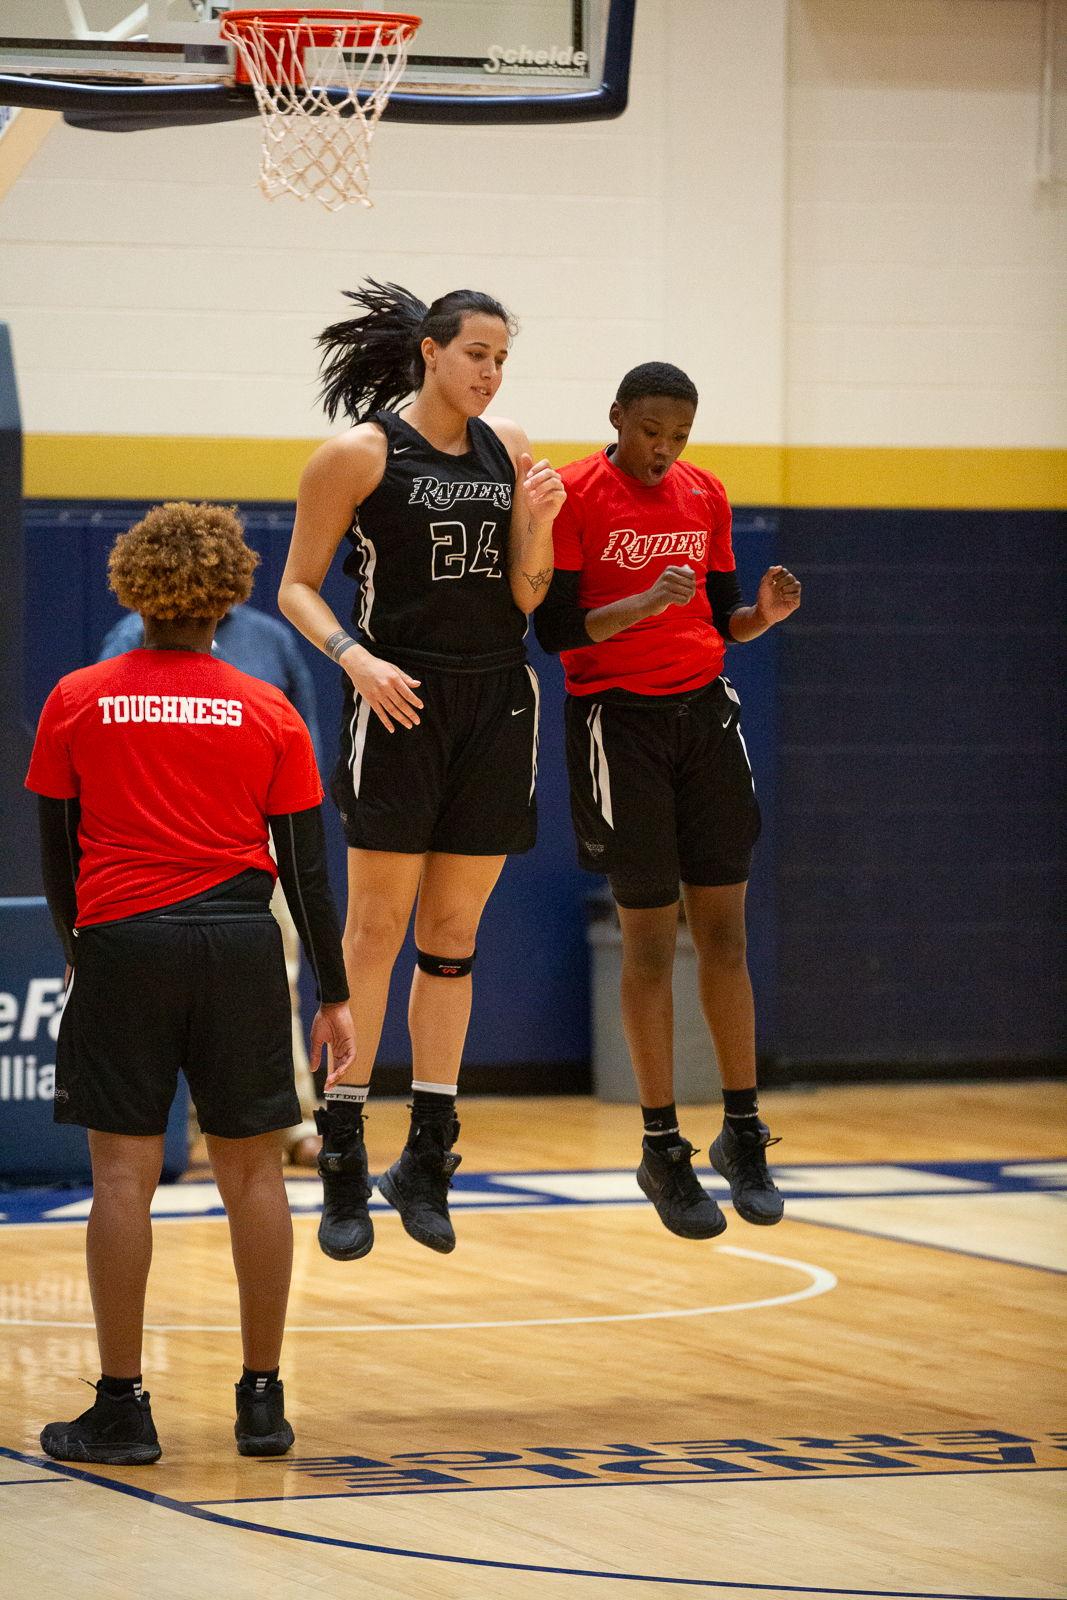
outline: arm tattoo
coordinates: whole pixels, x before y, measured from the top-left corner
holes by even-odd
[[[549,567],[541,570],[534,574],[523,573],[535,594],[550,583],[553,575],[553,568]]]
[[[341,655],[355,642],[343,629],[339,629],[326,638],[322,646],[323,651],[339,664]]]

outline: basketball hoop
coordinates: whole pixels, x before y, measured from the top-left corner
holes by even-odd
[[[231,10],[220,17],[220,33],[237,46],[236,82],[252,85],[263,123],[263,149],[259,186],[269,200],[287,191],[302,200],[314,198],[332,212],[355,200],[369,208],[369,146],[378,122],[405,67],[409,45],[422,19],[414,15],[348,10]]]

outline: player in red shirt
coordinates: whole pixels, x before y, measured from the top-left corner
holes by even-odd
[[[115,542],[110,583],[123,604],[142,613],[145,647],[73,673],[58,682],[42,712],[26,785],[38,795],[47,900],[68,961],[68,991],[57,1046],[54,1120],[88,1128],[94,1192],[85,1248],[102,1366],[94,1407],[73,1422],[49,1424],[40,1437],[45,1452],[58,1459],[126,1465],[155,1461],[161,1452],[141,1376],[143,1307],[152,1246],[150,1202],[159,1178],[168,1113],[181,1069],[189,1082],[228,1219],[240,1294],[245,1369],[237,1386],[236,1442],[242,1455],[281,1455],[293,1444],[278,1369],[292,1261],[292,1228],[275,1133],[299,1120],[292,1061],[290,1008],[280,929],[268,909],[276,874],[267,845],[270,825],[283,887],[318,983],[320,1007],[311,1030],[313,1059],[329,1041],[336,1073],[352,1062],[354,1044],[338,922],[327,879],[319,779],[308,729],[281,692],[211,655],[216,620],[249,596],[255,562],[232,511],[177,504],[158,508]]]
[[[673,1097],[672,974],[678,919],[679,883],[697,956],[701,1005],[716,1048],[725,1101],[724,1125],[709,1154],[730,1185],[735,1209],[746,1221],[766,1226],[781,1220],[783,1204],[765,1166],[769,1130],[758,1116],[753,1002],[745,955],[745,891],[760,815],[739,721],[739,698],[722,673],[725,641],[750,641],[797,609],[801,584],[779,565],[764,574],[755,605],[743,606],[730,539],[731,515],[724,488],[714,476],[678,459],[688,440],[699,396],[690,379],[676,367],[656,362],[637,367],[624,377],[609,413],[619,444],[561,469],[567,497],[554,526],[555,577],[534,624],[543,648],[562,654],[567,683],[566,724],[572,812],[582,868],[608,875],[623,932],[622,1017],[640,1093],[645,1132],[638,1181],[668,1229],[686,1238],[713,1238],[727,1222],[692,1170],[693,1146],[681,1136]]]

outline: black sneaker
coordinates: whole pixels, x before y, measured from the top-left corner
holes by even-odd
[[[132,1393],[117,1397],[106,1394],[97,1383],[95,1402],[91,1408],[73,1421],[48,1424],[40,1433],[40,1444],[47,1455],[57,1460],[123,1466],[155,1463],[162,1454],[150,1409],[150,1396],[146,1392],[137,1397]]]
[[[715,1200],[704,1189],[692,1168],[692,1156],[698,1152],[687,1140],[682,1140],[662,1151],[642,1142],[643,1158],[637,1173],[637,1183],[654,1205],[661,1220],[668,1230],[683,1238],[699,1240],[715,1237],[724,1231],[728,1222]]]
[[[743,1220],[758,1226],[771,1226],[783,1219],[784,1203],[768,1172],[765,1154],[766,1147],[781,1141],[770,1137],[768,1127],[759,1120],[751,1131],[737,1131],[726,1118],[722,1131],[710,1148],[709,1154],[713,1167],[729,1182],[734,1209]]]
[[[318,1108],[315,1113],[316,1124],[323,1137],[323,1147],[318,1158],[318,1169],[323,1185],[323,1205],[318,1234],[319,1247],[329,1258],[346,1261],[360,1259],[371,1250],[374,1240],[373,1224],[368,1208],[371,1190],[368,1174],[368,1164],[361,1123],[354,1123],[339,1132],[330,1129],[329,1112]]]
[[[266,1384],[261,1391],[252,1383],[238,1382],[236,1386],[237,1418],[234,1428],[239,1453],[244,1456],[263,1457],[284,1455],[294,1443],[295,1435],[284,1415],[284,1392],[282,1381],[274,1381]]]
[[[456,1239],[449,1215],[447,1197],[452,1178],[462,1159],[449,1148],[459,1134],[460,1123],[454,1119],[444,1121],[433,1119],[412,1128],[411,1137],[400,1158],[378,1181],[379,1193],[399,1212],[405,1231],[418,1242],[440,1253],[449,1253],[455,1248]]]

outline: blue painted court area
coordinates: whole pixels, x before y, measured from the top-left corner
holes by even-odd
[[[1067,1200],[1067,1162],[974,1162],[827,1164],[771,1168],[775,1182],[787,1200],[910,1197],[990,1193],[1055,1195]],[[631,1169],[566,1169],[557,1171],[505,1173],[458,1173],[454,1180],[449,1205],[485,1210],[556,1207],[649,1206]],[[59,1189],[27,1189],[0,1195],[0,1223],[8,1225],[73,1222],[87,1218],[93,1193],[90,1187]],[[153,1216],[176,1219],[225,1215],[215,1183],[193,1181],[159,1187],[152,1204]],[[321,1210],[321,1185],[315,1176],[289,1178],[286,1185],[293,1211],[299,1214]],[[729,1194],[727,1183],[710,1169],[697,1169],[702,1184],[719,1199]],[[390,1208],[375,1188],[370,1209],[388,1212]]]
[[[788,1201],[992,1194],[1053,1196],[1067,1200],[1067,1160],[1059,1161],[824,1164],[772,1167],[775,1183]],[[649,1206],[631,1169],[568,1169],[536,1172],[458,1173],[453,1181],[449,1205],[483,1211],[568,1207]],[[29,1189],[0,1194],[0,1224],[15,1225],[84,1221],[91,1207],[91,1187],[61,1189]],[[160,1186],[151,1205],[154,1217],[175,1219],[224,1215],[216,1184],[208,1180]],[[294,1214],[317,1213],[321,1208],[321,1185],[315,1176],[288,1178],[286,1186]],[[719,1198],[728,1197],[728,1185],[712,1169],[697,1169],[702,1185]],[[375,1187],[370,1209],[386,1212],[390,1209]]]
[[[1040,1161],[823,1164],[779,1166],[771,1170],[787,1204],[786,1218],[1056,1272],[1067,1272],[1067,1160]],[[461,1214],[497,1213],[566,1208],[648,1208],[632,1169],[569,1169],[561,1170],[456,1174],[449,1204]],[[93,1191],[83,1188],[29,1189],[0,1194],[0,1227],[76,1224],[88,1218]],[[160,1186],[152,1202],[153,1217],[174,1222],[224,1216],[220,1195],[213,1181],[193,1181]],[[321,1184],[315,1175],[287,1178],[286,1185],[293,1214],[313,1216],[321,1211]],[[727,1184],[710,1169],[698,1170],[703,1185],[728,1207]],[[375,1189],[371,1202],[373,1211],[388,1214],[390,1209]]]

